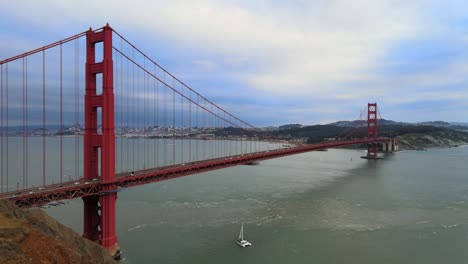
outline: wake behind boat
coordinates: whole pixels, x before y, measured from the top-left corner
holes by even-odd
[[[243,224],[242,222],[240,233],[238,239],[237,238],[236,243],[240,246],[245,248],[246,247],[252,246],[252,244],[248,241],[244,239],[243,228]]]

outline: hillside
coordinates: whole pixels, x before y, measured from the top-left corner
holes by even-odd
[[[327,124],[329,125],[343,127],[360,127],[366,125],[366,122],[368,121],[362,120],[354,120],[352,121],[338,121],[333,123]],[[390,120],[382,119],[378,119],[378,123],[381,125],[400,124],[406,124],[404,123],[398,122]]]
[[[116,263],[108,253],[96,243],[86,240],[69,228],[64,226],[39,209],[20,209],[11,203],[5,200],[0,200],[0,263],[4,264],[43,263],[81,263],[85,264],[102,263],[109,264]]]

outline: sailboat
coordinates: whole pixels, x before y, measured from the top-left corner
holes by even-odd
[[[244,239],[243,228],[243,223],[242,223],[238,239],[237,238],[236,243],[240,246],[245,248],[246,247],[252,246],[252,244],[248,241]]]

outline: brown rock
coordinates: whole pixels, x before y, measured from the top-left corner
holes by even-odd
[[[106,263],[111,264],[118,263],[98,244],[85,239],[71,229],[61,224],[49,216],[43,211],[39,209],[19,209],[13,204],[5,200],[0,200],[0,263],[7,264],[32,263],[30,264],[75,263],[91,264],[94,263]]]

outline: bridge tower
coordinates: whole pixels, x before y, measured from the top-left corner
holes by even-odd
[[[83,197],[84,207],[84,222],[83,237],[98,242],[109,252],[113,255],[117,254],[119,249],[115,232],[115,208],[117,196],[116,192],[116,186],[110,183],[115,179],[115,144],[114,111],[113,74],[112,47],[112,28],[108,24],[101,31],[95,32],[90,29],[86,34],[85,109],[84,156],[84,180],[88,181],[100,177],[102,185],[102,194]],[[102,43],[102,62],[96,62],[96,43]],[[101,132],[98,131],[98,111],[100,107],[101,113]],[[98,73],[102,75],[102,84],[96,83]]]
[[[378,129],[377,124],[378,120],[377,113],[377,103],[368,103],[367,127],[368,129],[368,139],[377,139],[378,135]],[[377,143],[372,143],[368,145],[367,158],[371,159],[375,159],[378,158],[378,147]]]

